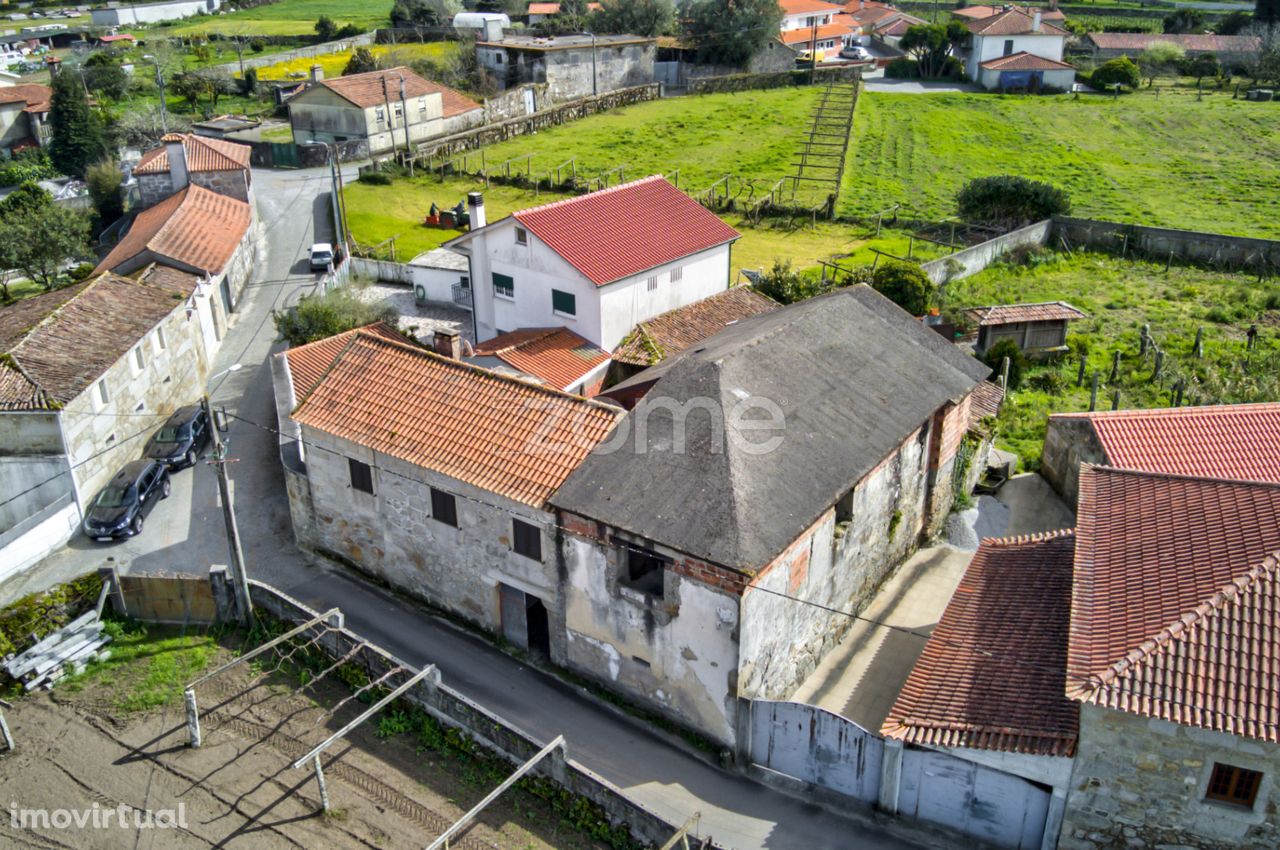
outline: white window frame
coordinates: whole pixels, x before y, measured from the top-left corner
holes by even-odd
[[[526,246],[528,243],[528,236],[527,231],[525,228],[517,226],[515,229],[515,242],[517,245]]]
[[[164,352],[167,348],[167,341],[162,327],[157,327],[152,338],[154,350],[158,353]]]

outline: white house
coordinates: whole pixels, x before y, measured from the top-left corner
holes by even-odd
[[[181,19],[197,15],[217,13],[221,5],[220,0],[171,0],[167,2],[118,4],[106,4],[102,7],[90,10],[93,27],[111,27],[141,25]]]
[[[965,23],[971,38],[963,53],[966,76],[991,88],[1037,88],[1044,86],[1067,88],[1074,80],[1074,69],[1062,61],[1066,31],[1044,21],[1039,9],[1029,14],[1012,7],[999,14]]]
[[[784,13],[779,30],[784,33],[792,30],[803,29],[811,29],[815,26],[821,27],[832,22],[835,16],[843,11],[842,6],[820,0],[779,0],[779,5]]]
[[[524,328],[565,327],[607,352],[615,348],[637,323],[728,289],[731,245],[741,234],[658,175],[591,194],[517,212],[491,224],[486,223],[482,196],[470,193],[471,231],[445,244],[469,257],[474,337],[479,344],[506,332]]]

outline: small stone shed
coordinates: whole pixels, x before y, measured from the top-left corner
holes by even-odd
[[[1066,351],[1066,336],[1069,322],[1088,317],[1085,313],[1064,301],[988,306],[966,310],[966,316],[978,326],[978,336],[974,353],[980,357],[990,348],[1007,338],[1013,340],[1026,355],[1034,357],[1048,357]]]

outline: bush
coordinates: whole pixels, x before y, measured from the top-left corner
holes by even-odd
[[[265,41],[260,38],[254,38],[249,43],[249,48],[254,53],[262,53],[266,47]]]
[[[359,174],[358,178],[358,182],[370,185],[386,186],[391,184],[392,180],[391,176],[383,172],[377,171],[370,171]]]
[[[802,301],[822,293],[827,289],[820,279],[806,276],[794,270],[789,260],[775,260],[771,269],[763,275],[755,288],[763,294],[784,305]]]
[[[371,304],[362,300],[349,288],[339,288],[320,295],[304,296],[295,307],[272,313],[279,338],[292,346],[298,346],[379,321],[395,326],[399,315],[390,306]]]
[[[887,261],[873,272],[871,286],[913,316],[921,316],[928,312],[932,302],[935,290],[933,283],[918,264],[897,261]]]
[[[84,262],[68,270],[67,273],[72,282],[79,282],[84,280],[91,276],[95,268],[93,263]]]
[[[1137,65],[1129,57],[1122,56],[1105,62],[1090,75],[1089,84],[1096,89],[1106,89],[1117,84],[1130,89],[1137,89],[1141,84],[1141,74]]]
[[[993,380],[999,377],[999,373],[1005,356],[1009,358],[1010,364],[1007,390],[1016,390],[1021,384],[1027,361],[1021,350],[1013,340],[1005,339],[997,343],[987,350],[983,357],[983,362],[992,368],[994,373]]]
[[[0,165],[0,186],[13,186],[32,181],[38,181],[58,176],[58,171],[49,160],[47,153],[43,149],[33,148],[18,154],[12,159]]]
[[[901,57],[891,61],[885,68],[884,75],[886,78],[909,79],[914,79],[919,77],[919,69],[915,61],[905,57]]]
[[[1071,207],[1069,199],[1061,189],[1048,184],[1013,175],[1004,175],[971,179],[957,194],[958,216],[967,221],[1010,228],[1046,219],[1054,215],[1069,213]]]
[[[111,159],[106,159],[89,167],[86,172],[86,181],[99,224],[105,227],[124,215],[125,194],[123,183],[123,176],[117,163]]]

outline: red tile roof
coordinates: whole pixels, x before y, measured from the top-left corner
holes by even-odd
[[[49,112],[51,103],[52,91],[50,87],[38,84],[19,84],[11,86],[0,87],[0,103],[25,103],[24,112],[37,113]]]
[[[296,399],[303,399],[314,389],[338,355],[347,347],[356,335],[363,334],[404,343],[408,342],[405,336],[385,323],[376,322],[369,325],[354,329],[301,346],[289,349],[282,353],[288,363]]]
[[[523,329],[506,333],[478,345],[474,348],[476,356],[494,356],[518,370],[541,379],[558,389],[566,390],[580,381],[582,377],[609,359],[608,353],[575,333],[563,327]]]
[[[247,145],[189,134],[180,135],[186,159],[188,173],[237,170],[250,169],[251,148]],[[146,152],[134,169],[133,174],[155,174],[168,173],[170,169],[167,147],[163,145]]]
[[[1198,33],[1173,34],[1157,33],[1089,33],[1086,37],[1100,49],[1142,51],[1155,42],[1170,43],[1189,51],[1223,53],[1255,53],[1261,48],[1261,41],[1257,36],[1239,35],[1229,36]]]
[[[1280,483],[1280,403],[1265,403],[1067,414],[1054,414],[1053,418],[1088,418],[1103,448],[1108,465],[1151,472]]]
[[[881,730],[886,737],[933,746],[964,747],[1029,754],[1070,757],[1074,754],[1078,733],[1078,708],[1065,694],[1067,647],[1072,580],[1073,532],[1069,530],[1038,536],[984,540],[930,637]]]
[[[414,346],[361,331],[351,336],[335,357],[331,347],[315,343],[290,352],[290,364],[314,357],[317,362],[304,366],[309,372],[319,369],[323,377],[300,402],[292,417],[302,424],[519,502],[540,507],[598,442],[602,442],[622,415],[622,410],[472,366]]]
[[[1066,302],[1051,302],[989,306],[972,308],[965,311],[967,316],[981,326],[987,326],[1026,322],[1069,320],[1087,318],[1086,314]]]
[[[1040,29],[1035,31],[1033,16],[1017,9],[1009,9],[988,17],[965,22],[967,29],[975,35],[988,36],[1026,35],[1067,36],[1066,31],[1047,22],[1042,16]]]
[[[251,209],[248,203],[194,185],[188,187],[138,214],[126,234],[98,265],[96,272],[118,269],[145,252],[153,254],[153,258],[214,275],[221,273],[251,226]]]
[[[555,15],[559,13],[561,5],[559,2],[532,2],[528,4],[527,15]],[[587,6],[588,11],[597,11],[602,8],[601,3],[597,2],[589,2]]]
[[[0,349],[6,357],[0,358],[0,410],[59,409],[80,394],[192,294],[194,286],[176,287],[155,282],[141,282],[111,274],[103,274],[82,283],[28,298],[0,310]]]
[[[856,32],[857,27],[850,23],[838,21],[816,27],[816,40],[821,41],[832,39],[837,39]],[[781,40],[787,45],[800,45],[811,43],[814,39],[814,30],[810,28],[802,28],[781,33]]]
[[[843,10],[840,5],[820,0],[779,0],[778,4],[785,15],[793,15],[811,13],[834,13]]]
[[[1280,484],[1171,476],[1085,465],[1081,472],[1067,692],[1074,699],[1141,715],[1280,743],[1280,670],[1280,584],[1276,576],[1280,551]]]
[[[999,384],[992,381],[983,381],[974,391],[971,396],[970,409],[968,427],[972,429],[978,426],[984,418],[998,416],[1004,397],[1004,390]]]
[[[873,24],[890,17],[905,14],[884,4],[874,3],[867,3],[862,6],[857,2],[852,2],[844,5],[844,13],[849,15],[860,24],[865,25]]]
[[[1004,6],[980,5],[975,5],[951,10],[952,16],[973,20],[993,17],[1004,10]],[[1039,9],[1043,21],[1065,21],[1065,14],[1059,9]],[[1036,7],[1015,6],[1013,7],[1026,14],[1030,15],[1037,11]]]
[[[780,305],[750,287],[738,286],[660,315],[637,325],[612,354],[616,362],[645,367],[658,363],[666,357],[687,349],[740,320],[755,315],[777,309]]]
[[[1010,55],[999,57],[980,63],[980,67],[985,69],[1006,71],[1021,70],[1033,71],[1074,70],[1073,66],[1067,63],[1031,54],[1025,51],[1021,51]]]
[[[741,234],[660,176],[652,177],[515,213],[513,217],[596,285],[600,286],[738,239]]]
[[[447,118],[482,108],[482,106],[454,89],[426,79],[404,66],[398,66],[390,69],[368,72],[324,80],[319,84],[361,108],[385,104],[388,94],[393,103],[399,99],[400,83],[402,77],[405,84],[405,98],[411,99],[437,93],[442,97],[443,117]],[[385,92],[383,84],[384,79],[386,84]]]

